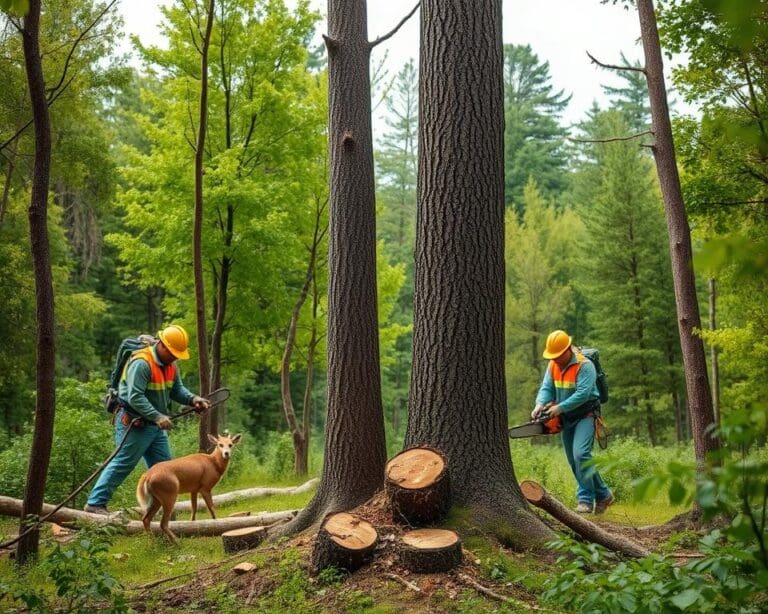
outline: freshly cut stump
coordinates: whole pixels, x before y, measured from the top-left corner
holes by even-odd
[[[223,548],[226,553],[233,553],[254,548],[261,543],[265,537],[267,532],[266,527],[260,526],[232,530],[222,533]]]
[[[399,519],[412,526],[417,526],[436,522],[446,514],[450,506],[450,490],[446,459],[439,451],[426,447],[417,447],[401,452],[387,463],[385,477],[385,488],[395,519]]]
[[[330,566],[353,571],[360,567],[371,559],[378,541],[378,534],[373,525],[355,515],[345,512],[337,512],[326,516],[317,535],[312,555],[312,566],[315,573]]]
[[[451,530],[441,529],[418,529],[405,533],[401,539],[400,552],[400,558],[403,565],[413,572],[420,573],[432,573],[445,572],[458,566],[463,560],[461,542],[457,534]]]

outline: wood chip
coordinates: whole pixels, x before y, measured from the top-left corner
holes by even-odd
[[[240,575],[254,571],[258,567],[254,564],[249,562],[243,562],[233,567],[233,571],[237,574]]]

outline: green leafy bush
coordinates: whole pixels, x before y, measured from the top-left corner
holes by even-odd
[[[48,475],[46,483],[46,501],[57,503],[62,500],[86,479],[109,455],[113,449],[112,429],[108,417],[100,405],[101,382],[83,383],[68,379],[64,381],[57,391],[57,405],[54,428],[54,436]],[[32,428],[30,424],[22,435],[14,439],[9,448],[0,454],[0,492],[8,496],[23,497],[32,440]],[[88,491],[87,487],[69,506],[83,505]]]
[[[14,571],[15,575],[0,581],[0,601],[22,602],[31,612],[45,612],[62,611],[75,613],[106,612],[113,614],[122,614],[130,611],[118,581],[108,571],[107,554],[118,529],[108,526],[89,526],[82,527],[72,542],[65,544],[55,544],[53,548],[41,562],[41,569],[52,582],[56,595],[49,595],[33,587],[25,578],[26,570]]]
[[[695,464],[681,459],[670,459],[665,466],[645,466],[644,470],[650,474],[636,481],[636,496],[643,499],[665,491],[672,505],[697,502],[705,520],[720,519],[728,523],[722,528],[713,530],[698,542],[703,557],[680,567],[664,556],[654,555],[640,561],[623,562],[595,545],[587,546],[564,540],[555,543],[554,547],[570,555],[559,560],[565,567],[545,593],[543,599],[564,605],[571,604],[580,612],[765,612],[768,608],[768,531],[766,511],[768,507],[768,452],[764,444],[768,422],[768,406],[754,406],[725,412],[719,433],[723,448],[703,473],[697,474]],[[690,533],[683,537],[689,543]]]
[[[689,612],[738,612],[743,614],[762,612],[766,604],[760,600],[768,585],[744,566],[744,561],[732,544],[722,542],[719,534],[714,533],[701,542],[706,557],[681,567],[669,558],[655,554],[640,560],[622,561],[614,554],[595,544],[582,544],[569,539],[560,539],[551,545],[564,554],[558,560],[559,573],[553,576],[549,586],[542,595],[543,600],[578,612],[611,614],[624,612],[642,614]]]
[[[294,465],[294,452],[292,436],[289,432],[283,432],[281,433],[272,433],[267,437],[266,442],[262,450],[260,457],[269,475],[273,479],[285,478],[293,475]]]

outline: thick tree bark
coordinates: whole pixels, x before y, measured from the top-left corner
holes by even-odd
[[[396,456],[387,463],[385,474],[385,490],[394,518],[413,526],[418,526],[435,523],[444,517],[450,507],[450,478],[446,459],[440,452],[426,447],[417,447],[405,451]]]
[[[640,558],[650,555],[649,551],[640,545],[625,538],[606,532],[602,528],[569,509],[551,495],[541,486],[537,483],[532,481],[524,481],[521,485],[523,491],[529,502],[547,512],[563,524],[570,528],[590,542],[597,543],[609,549],[633,557]]]
[[[325,518],[315,540],[312,555],[312,571],[318,572],[327,567],[331,566],[349,571],[353,571],[372,559],[378,540],[377,530],[368,522],[352,514],[342,512],[330,514]]]
[[[719,440],[706,432],[715,422],[703,341],[693,330],[702,329],[693,269],[690,230],[683,198],[677,166],[663,71],[663,62],[654,9],[653,0],[636,0],[638,10],[645,60],[645,70],[648,86],[654,136],[653,151],[667,220],[679,332],[686,379],[689,412],[696,459],[700,467],[704,466],[708,453],[720,449]]]
[[[400,561],[409,570],[416,573],[441,573],[446,572],[460,565],[463,559],[462,545],[458,535],[453,531],[442,529],[419,529],[403,534],[398,548]]]
[[[520,548],[541,544],[554,535],[529,509],[515,479],[507,437],[507,413],[504,374],[504,214],[502,41],[500,0],[465,2],[426,0],[421,3],[420,102],[418,204],[415,270],[413,357],[406,448],[427,444],[443,452],[448,460],[454,504],[473,507],[477,523],[493,527],[508,544]]]
[[[205,142],[207,134],[208,106],[208,56],[215,11],[215,0],[209,0],[206,15],[205,29],[201,42],[201,80],[198,134],[195,152],[195,194],[193,236],[193,260],[198,356],[199,394],[206,397],[211,390],[205,298],[205,290],[202,257],[203,199],[203,161],[205,153]],[[198,448],[203,453],[209,448],[208,435],[212,433],[212,420],[209,412],[203,412],[200,417]]]
[[[37,346],[35,423],[19,531],[25,531],[27,515],[41,515],[53,437],[55,410],[55,355],[54,300],[47,220],[51,148],[50,122],[39,43],[40,0],[30,0],[28,13],[23,21],[22,36],[26,72],[31,101],[35,136],[34,168],[29,213],[30,235],[36,293]],[[39,530],[34,528],[19,541],[16,560],[20,565],[38,556]]]
[[[231,530],[226,532],[222,533],[222,538],[223,548],[226,553],[233,553],[254,548],[262,542],[266,535],[266,528],[262,526],[256,526]]]
[[[375,209],[369,67],[371,46],[367,39],[366,2],[357,0],[328,0],[328,56],[330,191],[327,363],[327,412],[324,462],[319,489],[312,502],[284,532],[303,530],[330,512],[355,508],[382,487],[386,457],[380,378],[376,276]]]

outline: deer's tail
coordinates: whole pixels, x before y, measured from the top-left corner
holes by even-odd
[[[136,497],[139,504],[142,510],[144,514],[151,505],[153,501],[153,497],[148,488],[148,481],[146,478],[146,474],[143,474],[140,479],[137,486]]]

